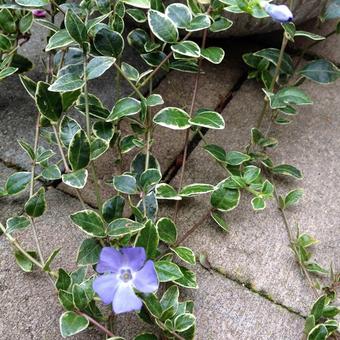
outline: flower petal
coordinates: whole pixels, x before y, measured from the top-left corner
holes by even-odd
[[[123,255],[124,255],[125,265],[130,268],[134,271],[137,271],[141,269],[146,260],[146,256],[145,249],[142,247],[128,247],[120,249]]]
[[[122,254],[120,252],[113,248],[109,247],[103,247],[101,251],[99,261],[96,267],[96,271],[99,273],[112,272],[116,272],[122,267],[124,259]]]
[[[113,309],[114,313],[118,314],[123,313],[134,311],[138,311],[140,310],[142,306],[142,302],[140,298],[138,298],[134,292],[132,287],[128,284],[123,284],[119,285],[114,296],[113,303]]]
[[[136,272],[134,277],[133,284],[135,288],[139,291],[143,293],[149,293],[153,292],[157,290],[159,285],[158,279],[154,265],[153,261],[152,260],[148,260],[144,266],[140,271]]]
[[[117,289],[119,281],[116,274],[105,274],[107,275],[102,275],[97,277],[93,282],[93,289],[97,294],[103,302],[104,304],[108,304],[112,302],[114,297],[114,295]]]

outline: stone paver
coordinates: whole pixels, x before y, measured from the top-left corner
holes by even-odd
[[[213,340],[217,339],[226,340],[230,340],[271,339],[297,339],[301,338],[303,329],[304,319],[267,300],[236,283],[227,279],[216,273],[209,274],[206,270],[197,267],[199,290],[191,295],[195,303],[195,311],[197,318],[197,340]]]
[[[279,138],[279,147],[273,153],[277,164],[285,162],[294,164],[304,172],[305,178],[300,182],[285,179],[279,183],[279,187],[285,192],[292,188],[303,187],[306,193],[299,206],[293,209],[290,219],[292,225],[299,223],[301,229],[309,232],[322,242],[315,249],[316,258],[326,267],[332,260],[338,271],[340,266],[339,237],[339,208],[340,200],[339,189],[336,184],[340,175],[337,163],[338,146],[340,141],[338,132],[340,127],[338,88],[340,82],[323,88],[311,83],[305,83],[303,87],[311,94],[316,105],[303,108],[290,127],[275,127],[271,134]],[[269,202],[268,207],[264,212],[252,212],[249,196],[244,195],[238,208],[225,215],[231,226],[230,232],[226,234],[221,233],[212,222],[204,222],[186,243],[198,253],[207,252],[211,264],[235,279],[249,283],[258,291],[263,291],[277,301],[302,313],[306,313],[312,301],[312,296],[305,280],[302,276],[288,245],[288,238],[280,215],[273,200]],[[241,88],[223,112],[226,123],[226,130],[209,132],[206,136],[208,143],[222,145],[228,150],[242,150],[249,139],[250,128],[255,125],[256,117],[262,106],[262,94],[258,84],[248,80]],[[223,172],[199,145],[189,158],[184,184],[207,182],[215,184],[226,177]],[[179,215],[178,225],[184,231],[191,227],[207,210],[209,198],[202,196],[186,202]],[[174,186],[178,185],[178,176],[173,181]],[[172,211],[167,208],[166,212],[171,215]]]

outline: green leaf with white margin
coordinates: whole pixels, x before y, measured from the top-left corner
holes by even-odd
[[[25,210],[26,214],[34,218],[40,217],[44,212],[46,208],[45,191],[46,190],[42,187],[32,196],[30,198],[26,203],[24,209],[25,207]]]
[[[264,210],[266,206],[266,204],[263,198],[259,197],[254,197],[251,202],[253,209],[257,211],[258,210]]]
[[[134,7],[145,9],[149,9],[150,7],[150,0],[123,0],[124,3],[130,5]]]
[[[315,327],[314,327],[308,335],[307,340],[324,340],[328,338],[329,334],[327,329],[325,325],[323,324],[319,324]]]
[[[131,65],[124,62],[122,62],[121,67],[122,71],[127,79],[131,80],[132,81],[137,82],[140,76],[139,72],[136,68]]]
[[[275,65],[276,66],[278,62],[280,53],[280,50],[273,48],[268,48],[255,52],[254,55],[265,59],[269,61]],[[286,53],[284,53],[283,59],[281,65],[281,71],[288,74],[292,74],[294,72],[293,63],[293,62],[290,56]]]
[[[159,241],[159,237],[157,229],[153,222],[150,219],[146,224],[144,228],[139,233],[135,243],[135,246],[139,246],[144,247],[148,259],[149,258],[154,259],[157,255]]]
[[[123,215],[125,201],[123,197],[118,195],[113,197],[112,197],[104,202],[102,208],[102,215],[104,219],[107,223],[109,223],[118,218],[121,218]]]
[[[81,169],[76,171],[68,173],[62,175],[62,181],[67,185],[74,188],[80,189],[84,188],[87,182],[88,174],[88,170],[86,169]]]
[[[138,9],[127,9],[126,12],[133,20],[139,23],[143,23],[147,21],[147,18],[145,14],[142,10]]]
[[[305,92],[299,88],[297,87],[286,87],[281,89],[271,97],[271,102],[270,100],[271,107],[272,109],[283,108],[287,106],[288,105],[309,105],[313,104],[313,103],[309,96],[305,94]]]
[[[99,214],[94,211],[90,210],[82,210],[71,215],[70,217],[73,222],[74,223],[83,231],[87,234],[91,236],[98,237],[105,237],[106,235],[104,224],[103,220],[102,219]]]
[[[56,180],[61,178],[61,172],[59,168],[56,164],[53,164],[44,169],[41,174],[44,179],[49,180]]]
[[[112,237],[116,237],[118,238],[138,232],[144,228],[145,226],[144,224],[125,218],[119,218],[114,220],[109,224],[108,229],[108,235]]]
[[[190,248],[186,247],[181,246],[174,248],[169,248],[173,251],[174,251],[177,256],[184,261],[190,264],[195,265],[196,261],[195,255],[193,251]]]
[[[177,238],[177,229],[175,224],[170,218],[166,217],[163,217],[158,220],[156,224],[156,228],[157,228],[160,240],[168,244],[173,244],[176,242]]]
[[[110,122],[98,121],[93,124],[93,131],[94,135],[108,142],[110,142],[114,135],[114,124],[113,124]]]
[[[157,199],[177,200],[181,200],[182,198],[178,195],[176,190],[168,184],[164,183],[161,183],[156,186],[156,195]]]
[[[91,141],[91,147],[90,145],[91,151],[90,150],[91,157],[91,161],[97,159],[106,152],[109,148],[109,142],[106,141],[100,138],[96,138]]]
[[[204,127],[214,129],[224,129],[225,125],[225,123],[223,117],[218,113],[214,111],[206,111],[202,110],[197,113],[194,117],[189,119],[189,123],[192,125]]]
[[[174,330],[178,332],[183,332],[187,330],[195,324],[196,320],[195,316],[193,314],[189,313],[185,313],[180,315],[179,315],[175,318],[174,323]]]
[[[124,40],[120,33],[111,30],[107,28],[103,28],[97,32],[94,38],[94,45],[96,49],[100,53],[105,56],[117,58],[122,54],[124,47]]]
[[[244,167],[244,172],[242,176],[245,181],[247,184],[251,184],[253,182],[259,177],[261,170],[261,169],[255,166],[251,165]]]
[[[4,79],[8,77],[18,71],[18,68],[14,67],[8,67],[6,68],[1,70],[0,73],[0,80]]]
[[[71,10],[67,10],[65,17],[65,21],[64,19],[66,29],[71,37],[82,47],[83,45],[87,40],[87,30],[85,25],[82,21],[77,14],[76,14]]]
[[[88,138],[86,134],[83,130],[78,130],[75,134],[70,144],[68,151],[68,158],[71,165],[73,171],[79,170],[86,167],[90,161],[90,143]]]
[[[192,19],[192,15],[191,12],[188,7],[183,4],[179,3],[173,3],[168,6],[165,11],[165,15],[171,19],[175,24],[177,27],[183,29],[187,27],[190,23]]]
[[[21,269],[26,272],[31,272],[33,269],[33,262],[30,260],[23,254],[18,250],[16,251],[15,252],[15,258],[16,262]],[[37,255],[36,252],[32,251],[28,251],[27,253],[34,258],[36,258]]]
[[[11,175],[10,175],[6,182],[5,187],[5,189],[8,195],[14,195],[19,193],[24,190],[30,182],[31,180],[31,173],[29,172],[17,172]]]
[[[35,94],[37,85],[35,81],[34,81],[28,77],[23,75],[19,75],[20,80],[23,86],[32,99],[35,99]]]
[[[148,12],[148,18],[149,26],[154,35],[163,42],[172,43],[176,42],[178,39],[178,31],[176,26],[172,20],[168,18],[165,14],[161,13],[161,12],[150,9]]]
[[[54,250],[53,251],[46,261],[45,262],[44,267],[43,265],[43,270],[47,272],[50,272],[51,270],[50,266],[55,258],[59,253],[62,248],[58,248]]]
[[[302,68],[298,73],[307,78],[318,83],[322,84],[326,84],[331,83],[337,80],[340,76],[340,71],[334,64],[327,60],[321,59],[320,60],[316,60],[309,63]]]
[[[225,55],[225,53],[223,49],[219,47],[207,47],[209,48],[202,49],[201,52],[201,56],[205,59],[212,63],[216,64],[220,64],[222,62]]]
[[[61,117],[63,109],[61,96],[59,93],[51,92],[49,88],[50,84],[40,81],[37,84],[36,95],[35,93],[36,104],[39,111],[43,115],[50,121],[53,123],[57,123]]]
[[[239,203],[240,198],[240,194],[239,190],[237,190],[226,188],[221,187],[212,193],[210,202],[213,207],[220,211],[230,211],[237,207]]]
[[[285,175],[294,177],[298,179],[302,179],[303,177],[303,176],[300,170],[295,167],[291,165],[285,164],[280,164],[282,165],[278,165],[270,169],[272,173],[281,175]]]
[[[84,330],[89,326],[89,322],[88,319],[83,316],[79,315],[72,311],[67,311],[62,314],[60,318],[60,331],[62,336],[64,337],[68,337],[76,334]]]
[[[193,18],[190,23],[186,28],[186,30],[190,32],[199,31],[210,27],[211,23],[209,16],[205,14],[199,14]]]
[[[326,39],[325,37],[318,35],[314,33],[298,30],[295,33],[295,37],[302,36],[300,37],[305,37],[315,41],[320,41]]]
[[[71,73],[67,73],[67,74],[57,78],[55,82],[51,85],[49,86],[48,90],[52,92],[62,92],[60,93],[74,91],[78,89],[80,89],[84,86],[85,82],[76,75],[75,75]]]
[[[147,107],[148,106],[152,106],[151,107],[160,105],[164,104],[164,101],[161,95],[157,94],[151,94],[146,100]]]
[[[136,180],[136,178],[130,175],[124,174],[122,175],[114,176],[113,181],[113,187],[119,192],[131,195],[132,194],[136,194],[138,191]]]
[[[284,208],[287,208],[298,203],[298,202],[303,195],[303,189],[296,189],[289,192],[284,199]]]
[[[46,51],[50,51],[54,49],[57,49],[66,47],[74,43],[74,41],[67,31],[66,29],[61,29],[52,35],[48,42],[48,43],[45,49]]]
[[[13,233],[14,231],[23,230],[29,227],[30,223],[29,219],[27,217],[23,216],[14,216],[16,217],[9,218],[6,222],[6,232],[9,234]]]
[[[77,257],[77,265],[82,266],[93,265],[97,263],[99,259],[99,257],[102,247],[100,243],[97,239],[93,238],[89,238],[91,239],[85,239],[80,246],[78,250]]]
[[[178,309],[178,305],[179,291],[178,287],[176,285],[172,285],[166,290],[161,299],[160,302],[163,311],[162,313],[161,320],[164,320],[163,321],[172,317],[175,315]]]
[[[114,64],[115,60],[115,58],[109,57],[93,57],[87,65],[87,76],[88,80],[94,79],[99,77]]]
[[[203,147],[212,157],[221,162],[225,162],[226,160],[226,154],[225,150],[221,147],[217,145],[211,144],[207,145],[206,145]]]
[[[223,231],[229,231],[229,226],[225,221],[221,213],[217,211],[213,211],[212,213],[211,211],[211,216],[214,221],[221,227]]]
[[[215,188],[214,186],[209,184],[195,183],[196,184],[191,184],[184,187],[182,189],[179,194],[182,197],[191,197],[199,195],[204,194],[211,192],[215,190]]]
[[[224,31],[228,29],[233,25],[233,21],[223,17],[220,17],[213,22],[209,29],[213,32],[219,32]]]
[[[157,169],[149,168],[142,173],[139,180],[140,186],[145,190],[149,190],[149,189],[160,181],[162,177],[161,172]]]
[[[158,278],[160,282],[167,282],[177,280],[175,279],[179,279],[184,276],[183,275],[178,265],[172,262],[168,261],[160,260],[161,261],[157,261],[154,263]]]
[[[197,289],[198,287],[196,278],[196,274],[192,271],[184,267],[180,266],[179,267],[183,276],[181,278],[174,280],[175,283],[180,286],[193,289]]]
[[[200,48],[195,42],[191,41],[184,41],[177,44],[171,46],[172,51],[185,56],[195,58],[199,58],[201,54],[201,52]]]
[[[248,155],[240,152],[234,151],[230,151],[226,153],[225,163],[226,161],[226,163],[234,166],[239,165],[245,162],[250,160],[252,158]]]
[[[153,120],[156,124],[175,130],[181,130],[186,129],[190,127],[190,123],[189,122],[190,116],[183,110],[178,108],[172,107],[168,107],[161,110],[154,116]]]
[[[109,121],[114,121],[124,117],[134,115],[141,111],[141,102],[136,99],[131,97],[127,97],[121,99],[117,101],[110,114],[107,118],[106,120]]]
[[[76,120],[65,115],[62,120],[60,124],[60,130],[59,134],[61,141],[66,148],[68,148],[74,136],[81,128],[81,127]]]
[[[12,45],[11,41],[6,35],[2,34],[0,34],[0,51],[4,51],[3,52],[10,50]]]

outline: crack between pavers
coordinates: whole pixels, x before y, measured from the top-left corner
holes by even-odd
[[[5,166],[5,167],[9,169],[13,169],[19,171],[27,171],[29,170],[25,169],[22,167],[16,164],[9,161],[3,160],[5,159],[0,158],[0,163]]]
[[[251,283],[246,281],[244,282],[241,280],[229,274],[224,270],[222,268],[216,267],[209,265],[209,270],[201,264],[200,264],[204,269],[209,271],[210,270],[219,275],[243,287],[252,293],[257,295],[261,297],[275,305],[280,307],[295,315],[296,315],[306,320],[306,316],[290,307],[276,300],[263,290],[259,290],[255,289]]]
[[[238,80],[234,83],[233,87],[223,96],[221,98],[217,105],[215,106],[214,111],[215,111],[221,114],[223,111],[232,100],[236,92],[242,87],[243,83],[247,80],[247,76],[248,72],[246,71],[241,74]],[[175,157],[169,167],[164,171],[163,176],[163,181],[166,183],[170,183],[175,177],[182,166],[184,149],[182,149]],[[187,157],[186,159],[188,159],[192,153],[202,140],[201,134],[195,133],[191,139],[188,144]],[[200,130],[203,136],[210,130],[207,128],[201,128]]]

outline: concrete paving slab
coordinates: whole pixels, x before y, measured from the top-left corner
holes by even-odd
[[[305,191],[304,197],[299,205],[289,215],[292,226],[299,222],[301,229],[313,234],[321,243],[315,247],[315,257],[324,267],[333,261],[335,268],[340,269],[339,228],[339,208],[340,199],[338,181],[339,176],[338,157],[340,118],[339,112],[338,83],[323,87],[307,82],[303,87],[313,98],[315,105],[303,108],[290,127],[276,127],[271,135],[278,136],[279,146],[273,153],[278,164],[288,162],[295,165],[303,171],[305,178],[300,182],[288,180],[279,182],[279,191],[288,192],[291,188],[302,187]],[[262,212],[252,212],[250,197],[244,195],[238,208],[225,215],[231,226],[230,233],[224,234],[211,222],[204,222],[185,244],[191,247],[197,252],[206,252],[213,267],[217,268],[230,277],[249,284],[258,291],[262,291],[281,303],[305,314],[309,308],[313,299],[306,281],[301,274],[292,253],[288,247],[288,238],[279,212],[274,201],[269,202],[267,209]],[[206,136],[208,143],[222,145],[228,150],[241,150],[248,143],[250,128],[255,125],[257,115],[261,108],[263,95],[258,84],[248,80],[241,88],[223,112],[226,123],[226,130],[209,132]],[[184,181],[184,185],[199,182],[216,184],[225,177],[224,173],[209,157],[201,147],[202,142],[190,156]],[[186,201],[179,213],[178,225],[184,232],[188,229],[205,214],[209,205],[209,197],[200,197]],[[171,215],[174,211],[167,206],[161,213]],[[171,183],[178,186],[178,176]]]
[[[191,295],[195,302],[195,311],[197,318],[197,339],[213,340],[218,339],[224,340],[277,339],[298,339],[302,337],[304,319],[250,291],[237,283],[225,278],[221,275],[216,273],[211,273],[201,268],[197,268],[199,290],[195,292]]]

